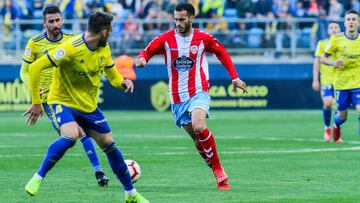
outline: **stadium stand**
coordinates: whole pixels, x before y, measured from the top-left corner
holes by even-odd
[[[309,57],[314,50],[317,41],[326,37],[326,25],[329,20],[338,20],[343,16],[345,11],[351,8],[359,11],[360,5],[358,0],[351,1],[347,0],[189,0],[196,6],[197,20],[195,25],[211,33],[220,40],[232,55],[270,56],[277,58],[284,56],[292,56],[301,55]],[[16,0],[0,0],[0,22],[1,26],[0,39],[0,59],[4,60],[9,59],[19,58],[29,37],[41,31],[43,27],[41,21],[42,9],[49,4],[56,4],[61,8],[65,21],[64,30],[75,34],[84,31],[86,27],[86,19],[94,10],[102,10],[116,15],[116,21],[110,42],[116,56],[125,52],[131,55],[135,55],[142,48],[154,37],[165,30],[173,28],[172,16],[177,0]]]

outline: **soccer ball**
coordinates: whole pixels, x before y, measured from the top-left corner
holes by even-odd
[[[133,160],[125,160],[125,162],[127,165],[133,184],[134,183],[138,180],[141,174],[141,170],[139,164]]]

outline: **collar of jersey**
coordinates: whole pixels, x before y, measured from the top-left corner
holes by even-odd
[[[89,50],[93,52],[94,50],[95,52],[95,49],[91,49],[85,39],[85,33],[84,35],[83,33],[82,38],[86,46]]]
[[[61,38],[57,40],[51,40],[49,37],[48,39],[47,32],[45,31],[44,35],[46,39],[50,42],[60,42],[58,41],[62,40],[63,36],[63,32],[59,33],[61,34]]]
[[[356,34],[358,35],[354,38],[352,38],[346,35],[346,33],[344,33],[345,37],[350,40],[356,40],[358,38],[359,34]]]

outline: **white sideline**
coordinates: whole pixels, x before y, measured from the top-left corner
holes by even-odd
[[[249,150],[241,151],[242,150],[234,151],[227,151],[225,150],[220,152],[220,154],[283,154],[304,153],[309,153],[326,152],[347,151],[360,151],[360,146],[356,146],[354,147],[332,148],[303,148],[297,149],[283,150],[285,149],[277,150],[252,150],[254,151]],[[196,152],[189,150],[185,152],[163,152],[147,153],[147,155],[169,156],[170,155],[186,155],[196,153]],[[45,155],[43,154],[13,154],[1,155],[0,153],[0,158],[14,158],[35,157],[42,157]],[[71,156],[76,157],[81,156],[85,156],[84,154],[72,153],[68,153],[70,154],[66,154],[66,156]],[[132,154],[133,153],[124,153],[124,155],[128,156]]]

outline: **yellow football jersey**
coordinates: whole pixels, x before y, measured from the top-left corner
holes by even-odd
[[[26,63],[30,64],[58,46],[70,38],[74,36],[73,34],[63,33],[60,39],[55,41],[54,40],[50,40],[47,35],[47,32],[44,32],[44,33],[33,36],[35,37],[30,38],[25,48],[25,50],[23,56],[23,62]],[[46,102],[52,79],[53,73],[53,69],[44,69],[41,73],[41,78],[40,85],[43,89],[42,100],[44,102]],[[28,83],[27,79],[22,78],[24,82],[24,83]],[[23,71],[28,74],[28,69]],[[23,66],[22,69],[24,68]],[[29,76],[24,76],[27,77]]]
[[[329,42],[325,50],[325,53],[333,55],[337,59],[341,59],[345,61],[342,68],[336,68],[334,82],[334,89],[339,90],[346,90],[351,89],[360,88],[360,39],[359,35],[356,39],[350,39],[343,33],[339,33],[332,36],[331,37]]]
[[[335,68],[331,66],[326,65],[321,63],[320,66],[320,83],[323,84],[333,84],[335,73]],[[322,57],[325,49],[329,41],[329,39],[323,39],[325,40],[320,40],[317,44],[315,55],[315,57]],[[333,56],[329,57],[333,60],[334,60],[334,57]]]
[[[54,74],[48,98],[48,104],[60,104],[88,113],[93,112],[97,107],[97,94],[101,81],[101,77],[104,72],[110,81],[114,78],[120,78],[117,82],[117,84],[121,84],[123,80],[122,76],[116,71],[111,55],[111,51],[109,45],[105,47],[100,47],[95,50],[91,50],[87,44],[84,37],[86,35],[78,35],[62,44],[46,55],[47,57],[56,68],[54,70]],[[110,76],[109,68],[112,71]]]

